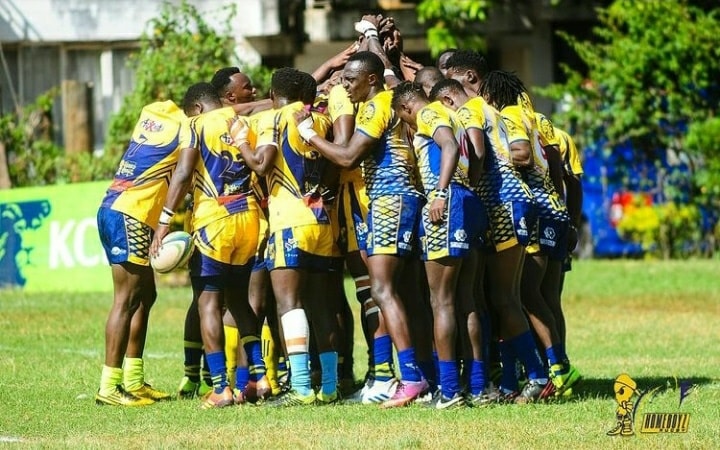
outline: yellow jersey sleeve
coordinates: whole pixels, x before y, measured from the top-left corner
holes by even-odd
[[[556,135],[555,129],[552,123],[545,115],[536,112],[535,114],[536,126],[539,133],[540,141],[543,146],[548,146],[559,145],[558,139]]]
[[[392,96],[391,92],[388,96],[383,92],[364,104],[360,109],[356,117],[356,130],[374,139],[380,139],[385,131],[390,127],[390,123],[392,119],[392,109],[387,107]]]
[[[519,105],[512,105],[503,108],[501,112],[503,120],[506,126],[508,135],[508,142],[511,143],[522,140],[530,141],[530,137],[523,121],[523,111]]]
[[[581,157],[576,145],[571,136],[563,130],[556,128],[556,133],[558,136],[560,152],[564,167],[567,173],[571,173],[578,176],[583,174],[584,170],[582,166]]]
[[[328,104],[327,111],[331,121],[333,122],[343,115],[355,115],[356,111],[356,107],[349,99],[347,92],[341,84],[340,84],[333,87],[328,94]]]

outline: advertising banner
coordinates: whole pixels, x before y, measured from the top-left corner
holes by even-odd
[[[111,273],[98,236],[96,216],[99,205],[110,182],[103,182],[82,183],[41,187],[0,190],[0,296],[4,288],[19,288],[29,291],[112,291]]]

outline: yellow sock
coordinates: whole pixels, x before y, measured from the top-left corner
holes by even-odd
[[[123,371],[123,385],[126,390],[131,391],[141,388],[144,384],[144,364],[142,358],[130,358],[126,357],[124,360]]]
[[[237,363],[236,353],[238,345],[238,338],[239,334],[237,328],[226,325],[224,325],[225,341],[225,345],[224,349],[226,358],[227,376],[228,382],[230,386],[234,386],[235,380],[235,371]]]
[[[122,384],[123,380],[123,368],[118,368],[110,367],[103,365],[101,376],[99,393],[106,396],[111,394],[115,390],[118,385]]]
[[[270,327],[265,323],[262,328],[261,337],[262,355],[265,365],[266,371],[266,375],[270,384],[273,393],[279,393],[280,389],[277,380],[277,358],[275,344],[273,340]]]

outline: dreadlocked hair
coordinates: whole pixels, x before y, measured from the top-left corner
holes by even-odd
[[[391,107],[394,109],[398,109],[402,103],[414,98],[418,98],[428,100],[421,84],[408,81],[404,81],[393,88],[393,95],[391,103]]]
[[[518,104],[518,98],[527,91],[523,83],[515,72],[499,70],[494,70],[487,74],[481,83],[479,90],[479,94],[487,99],[488,103],[500,110],[507,106]]]

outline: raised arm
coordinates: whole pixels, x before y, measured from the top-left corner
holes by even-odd
[[[311,144],[326,158],[333,163],[343,168],[353,168],[358,167],[367,154],[372,150],[377,143],[377,140],[357,131],[352,134],[346,145],[341,145],[328,141],[315,133],[312,127],[312,118],[309,112],[305,111],[300,111],[294,115],[299,132],[304,139]]]

